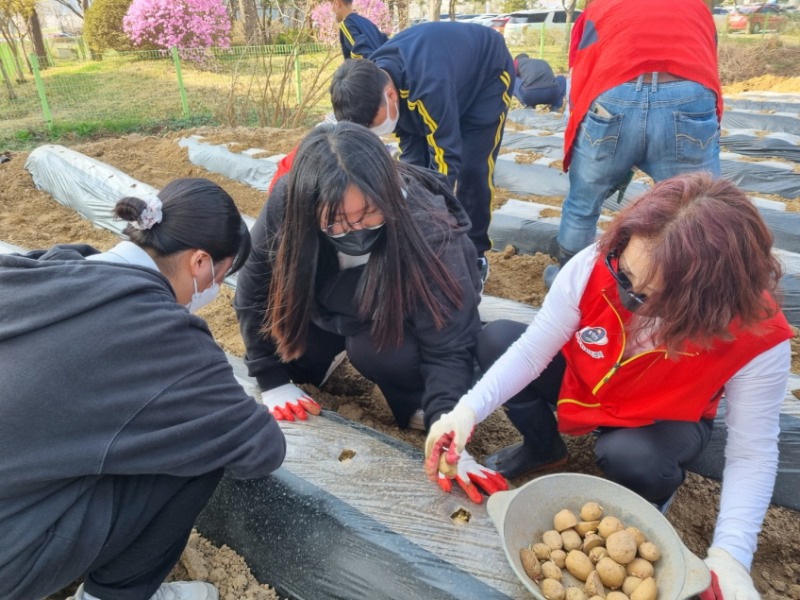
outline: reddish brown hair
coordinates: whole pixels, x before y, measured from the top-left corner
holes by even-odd
[[[694,173],[677,176],[659,183],[622,211],[605,232],[599,243],[601,256],[615,249],[623,250],[634,235],[648,241],[653,272],[644,274],[643,287],[653,282],[659,274],[658,292],[650,295],[640,311],[651,323],[657,316],[657,340],[673,352],[691,342],[707,348],[715,339],[731,339],[729,328],[733,320],[738,320],[744,327],[753,328],[777,311],[776,289],[782,273],[781,263],[771,254],[773,236],[753,204],[741,190],[725,179],[715,179],[707,173]]]

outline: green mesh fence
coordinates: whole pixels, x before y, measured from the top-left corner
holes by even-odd
[[[337,47],[319,44],[280,45],[162,51],[108,52],[93,59],[80,37],[48,41],[48,68],[38,69],[36,57],[19,52],[25,82],[0,87],[0,137],[24,130],[34,131],[56,126],[60,128],[146,124],[180,119],[233,125],[296,126],[302,116],[325,111],[329,105],[327,91],[331,76],[340,59]],[[17,71],[11,49],[0,45],[0,61],[13,80]]]

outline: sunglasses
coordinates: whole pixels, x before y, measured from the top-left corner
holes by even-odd
[[[643,305],[647,298],[646,294],[638,294],[632,291],[633,285],[628,276],[619,270],[619,256],[620,252],[617,250],[613,250],[606,255],[605,264],[617,283],[627,296],[639,305]]]

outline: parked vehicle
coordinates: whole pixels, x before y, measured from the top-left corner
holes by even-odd
[[[490,21],[489,26],[502,34],[504,33],[505,26],[508,21],[510,16],[507,14],[498,15]]]
[[[731,8],[723,7],[714,7],[712,10],[712,14],[715,24],[717,31],[724,31],[727,29],[728,17]]]
[[[782,31],[789,21],[789,17],[783,12],[777,4],[768,3],[757,6],[737,6],[729,13],[727,23],[727,32],[742,31],[747,34],[755,34],[767,30]]]
[[[567,12],[563,10],[547,9],[534,9],[511,13],[503,31],[506,40],[509,45],[523,45],[527,40],[528,34],[541,29],[543,22],[546,29],[565,29]],[[573,11],[572,23],[576,20],[582,11]]]

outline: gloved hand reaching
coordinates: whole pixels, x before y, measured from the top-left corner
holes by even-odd
[[[480,490],[491,496],[493,492],[508,490],[508,483],[502,475],[479,464],[474,459],[467,451],[463,449],[457,463],[457,473],[454,478],[458,484],[473,502],[480,504],[483,500]],[[452,490],[452,480],[442,473],[438,473],[437,483],[441,489],[448,493]]]
[[[441,416],[431,427],[426,439],[425,454],[425,467],[426,473],[431,481],[438,482],[440,470],[440,461],[444,452],[445,468],[441,470],[446,476],[451,478],[455,476],[455,466],[459,459],[460,454],[470,437],[474,428],[476,419],[475,413],[468,407],[459,403],[452,411]]]
[[[698,597],[702,600],[760,600],[760,596],[755,588],[751,577],[743,565],[735,559],[726,551],[720,548],[712,547],[708,549],[708,556],[704,562],[711,572],[712,576],[712,585]]]
[[[319,415],[321,411],[320,405],[311,398],[301,389],[292,383],[288,383],[261,393],[261,402],[265,405],[276,420],[293,421],[297,418],[304,421],[308,419],[308,414]]]

